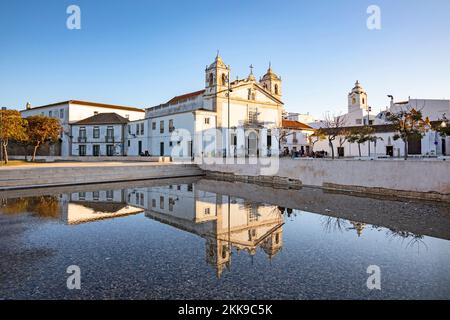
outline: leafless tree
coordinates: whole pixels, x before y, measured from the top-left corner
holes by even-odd
[[[322,123],[326,133],[329,145],[329,146],[331,150],[332,159],[336,158],[335,157],[334,147],[333,143],[337,136],[338,137],[343,131],[343,129],[346,125],[346,116],[344,115],[332,115],[329,113],[325,114],[324,119]]]

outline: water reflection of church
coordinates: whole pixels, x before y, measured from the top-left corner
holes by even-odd
[[[282,249],[282,236],[283,216],[278,206],[251,203],[239,198],[204,191],[192,184],[179,184],[161,187],[129,189],[127,199],[129,204],[145,209],[145,215],[150,218],[185,231],[198,235],[206,240],[205,254],[207,263],[215,267],[218,278],[226,268],[230,268],[233,249],[237,252],[246,252],[251,256],[255,255],[259,246],[265,252],[270,259]]]
[[[240,198],[204,191],[196,184],[175,184],[159,187],[148,187],[119,190],[100,190],[77,192],[58,196],[56,211],[60,212],[61,220],[68,224],[78,224],[136,214],[144,212],[145,216],[152,219],[199,236],[206,240],[205,255],[207,263],[215,268],[217,276],[220,277],[224,270],[231,267],[232,252],[245,252],[253,257],[260,247],[270,260],[281,250],[283,243],[282,239],[283,209],[273,205],[257,204]]]

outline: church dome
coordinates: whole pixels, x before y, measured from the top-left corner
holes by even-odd
[[[270,64],[269,63],[269,67],[266,73],[263,77],[262,79],[263,81],[266,80],[280,80],[280,78],[273,72]]]
[[[220,67],[218,68],[227,68],[226,64],[223,61],[220,55],[218,53],[214,61],[208,68],[209,69]]]
[[[359,81],[357,80],[355,84],[355,87],[353,88],[351,93],[355,93],[359,94],[366,93],[364,89],[361,85]]]

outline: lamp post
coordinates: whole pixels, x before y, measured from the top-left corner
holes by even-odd
[[[445,131],[449,123],[449,121],[446,117],[444,112],[443,117],[443,119],[440,125],[440,126],[442,129],[442,131]],[[446,140],[447,134],[444,134],[442,140],[442,155],[445,156],[447,155],[446,146]]]
[[[231,85],[230,76],[231,72],[231,68],[232,67],[228,66],[228,70],[227,83],[228,86],[227,91],[227,132],[226,141],[227,141],[226,145],[226,149],[225,156],[228,157],[231,148],[230,139],[230,93],[232,92]]]
[[[370,126],[370,116],[371,108],[369,105],[367,108],[367,124],[369,128]],[[370,159],[370,152],[371,154],[370,145],[370,140],[368,140],[368,156]]]
[[[3,139],[2,141],[3,133],[3,107],[0,111],[0,161],[3,161]]]

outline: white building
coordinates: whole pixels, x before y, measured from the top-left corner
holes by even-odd
[[[230,81],[230,67],[217,55],[215,61],[205,69],[205,89],[175,97],[163,104],[143,110],[131,107],[104,104],[75,100],[71,100],[33,108],[29,105],[21,113],[25,117],[39,114],[59,118],[63,127],[61,152],[61,156],[80,155],[127,155],[132,156],[143,155],[184,157],[233,155],[238,156],[263,156],[279,153],[279,146],[274,133],[281,129],[283,108],[281,80],[272,70],[270,66],[265,75],[258,82],[253,74],[253,66],[247,78]],[[124,120],[116,117],[117,123],[112,123],[113,119],[108,119],[108,123],[100,123],[99,119],[105,117],[101,114],[114,114],[127,120],[127,127],[123,130]],[[106,131],[114,133],[114,137],[108,137],[115,142],[107,141]]]
[[[289,112],[283,117],[287,120],[296,121],[306,124],[312,123],[316,122],[316,118],[308,113],[304,114],[299,113]]]
[[[150,138],[149,122],[143,119],[139,120],[133,121],[128,122],[126,136],[126,155],[150,155]]]
[[[43,115],[58,118],[61,122],[63,128],[63,132],[61,136],[62,145],[61,146],[61,156],[70,156],[72,148],[71,144],[72,142],[70,124],[100,113],[115,113],[131,121],[142,119],[145,115],[144,110],[138,108],[132,107],[106,104],[76,100],[69,100],[65,101],[37,107],[32,107],[28,103],[26,109],[21,111],[22,117],[27,117],[35,115]]]
[[[283,119],[282,124],[282,132],[280,138],[281,150],[283,155],[289,155],[296,154],[298,151],[299,156],[306,156],[310,154],[310,143],[309,136],[314,133],[315,129],[301,122],[291,120]]]
[[[237,156],[264,155],[278,153],[279,148],[272,138],[273,130],[281,127],[283,104],[281,100],[281,79],[269,68],[266,74],[258,82],[253,74],[253,69],[247,78],[228,82],[230,75],[230,67],[225,64],[219,55],[214,62],[205,69],[205,89],[175,97],[163,104],[146,109],[146,119],[149,123],[150,136],[149,148],[151,155],[174,155],[178,157],[219,156],[227,154]],[[225,134],[229,129],[229,135]]]
[[[387,112],[398,112],[401,110],[409,110],[414,109],[422,111],[422,115],[424,119],[428,118],[434,125],[439,125],[437,122],[442,119],[444,114],[450,114],[450,100],[414,99],[409,99],[408,101],[395,103],[392,98],[390,108],[374,117],[371,116],[369,124],[375,130],[374,135],[379,138],[376,142],[368,142],[360,144],[360,148],[357,143],[350,143],[345,140],[344,136],[338,136],[334,141],[335,154],[343,156],[359,156],[359,148],[361,151],[361,156],[368,156],[370,151],[370,156],[385,156],[404,157],[404,142],[401,140],[394,140],[395,133],[392,127],[386,119]],[[436,156],[447,155],[450,149],[450,137],[442,138],[435,130],[428,130],[421,140],[412,140],[408,142],[408,155]],[[356,85],[349,94],[349,112],[345,115],[347,124],[344,129],[348,131],[356,127],[368,124],[363,118],[365,107],[367,111],[367,94],[357,81]],[[327,140],[325,139],[315,144],[314,151],[327,151],[330,155],[331,151]],[[339,141],[345,141],[341,145]]]
[[[100,113],[90,117],[71,124],[71,151],[70,155],[81,156],[122,156],[126,154],[126,147],[125,142],[126,140],[128,120],[115,113]]]
[[[398,112],[401,110],[409,110],[413,108],[422,112],[423,117],[428,117],[430,121],[437,121],[443,118],[443,114],[444,115],[450,116],[450,100],[438,99],[412,99],[410,98],[406,101],[398,102],[394,102],[392,97],[390,106],[389,111],[394,112]]]
[[[359,81],[356,81],[355,86],[348,95],[348,112],[342,116],[345,118],[347,126],[360,126],[369,124],[369,125],[373,124],[374,118],[375,120],[375,115],[370,112],[372,112],[370,107],[368,104],[368,100],[367,93],[361,85]]]

